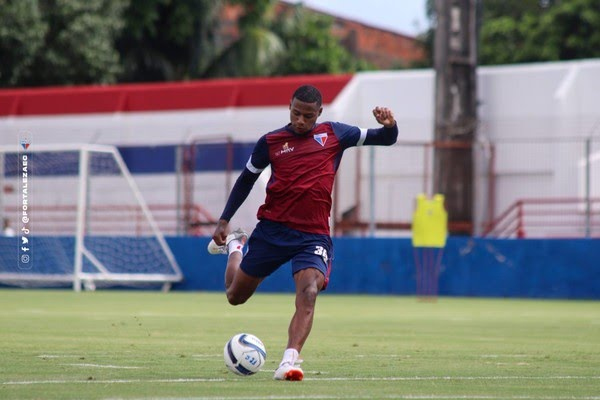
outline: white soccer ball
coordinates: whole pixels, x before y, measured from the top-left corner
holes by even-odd
[[[264,345],[260,339],[253,335],[245,333],[241,333],[233,336],[226,344],[224,348],[224,358],[227,368],[235,374],[245,376],[257,373],[264,365],[266,358],[266,350]]]

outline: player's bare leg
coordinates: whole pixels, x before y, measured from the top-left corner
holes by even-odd
[[[227,298],[230,304],[237,305],[245,303],[253,294],[260,283],[265,278],[256,278],[245,273],[240,267],[242,256],[240,252],[235,252],[230,254],[225,273],[225,285]]]
[[[275,373],[274,378],[280,380],[303,380],[303,372],[301,368],[295,365],[298,361],[299,354],[312,328],[315,307],[318,294],[324,285],[325,279],[322,273],[318,270],[314,268],[309,268],[297,272],[294,276],[296,287],[296,299],[295,303],[296,309],[289,326],[288,333],[288,344],[281,363]]]
[[[325,279],[323,274],[317,268],[308,268],[297,272],[294,276],[296,287],[295,313],[292,318],[288,331],[289,338],[287,348],[293,348],[300,352],[304,344],[310,333],[312,327],[317,296],[324,284]]]

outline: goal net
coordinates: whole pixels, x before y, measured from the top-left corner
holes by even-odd
[[[22,141],[19,147],[0,147],[0,187],[2,191],[0,211],[4,227],[3,235],[0,239],[0,283],[21,286],[47,286],[72,284],[74,290],[93,289],[98,286],[119,285],[129,286],[150,285],[163,285],[163,289],[168,289],[171,283],[181,281],[182,275],[173,255],[117,149],[111,146],[86,145],[82,146],[37,146]]]

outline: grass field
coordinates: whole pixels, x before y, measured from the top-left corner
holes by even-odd
[[[305,380],[301,382],[274,382],[272,376],[286,343],[287,325],[293,310],[293,295],[256,295],[245,306],[228,306],[222,293],[172,293],[109,291],[86,293],[53,290],[37,291],[0,289],[0,399],[94,399],[98,398],[173,399],[191,398],[198,399],[600,399],[600,302],[441,298],[436,303],[420,302],[410,297],[320,296],[312,334],[303,352]],[[242,378],[227,372],[223,362],[223,346],[231,335],[245,330],[263,339],[268,351],[267,366],[255,376]]]

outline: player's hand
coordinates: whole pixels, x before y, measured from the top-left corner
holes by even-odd
[[[212,238],[218,246],[222,246],[226,243],[226,239],[228,232],[228,221],[221,219],[218,222],[213,235]]]
[[[385,107],[378,107],[373,108],[373,114],[378,123],[382,124],[387,128],[393,127],[396,123],[392,112],[389,108]]]

